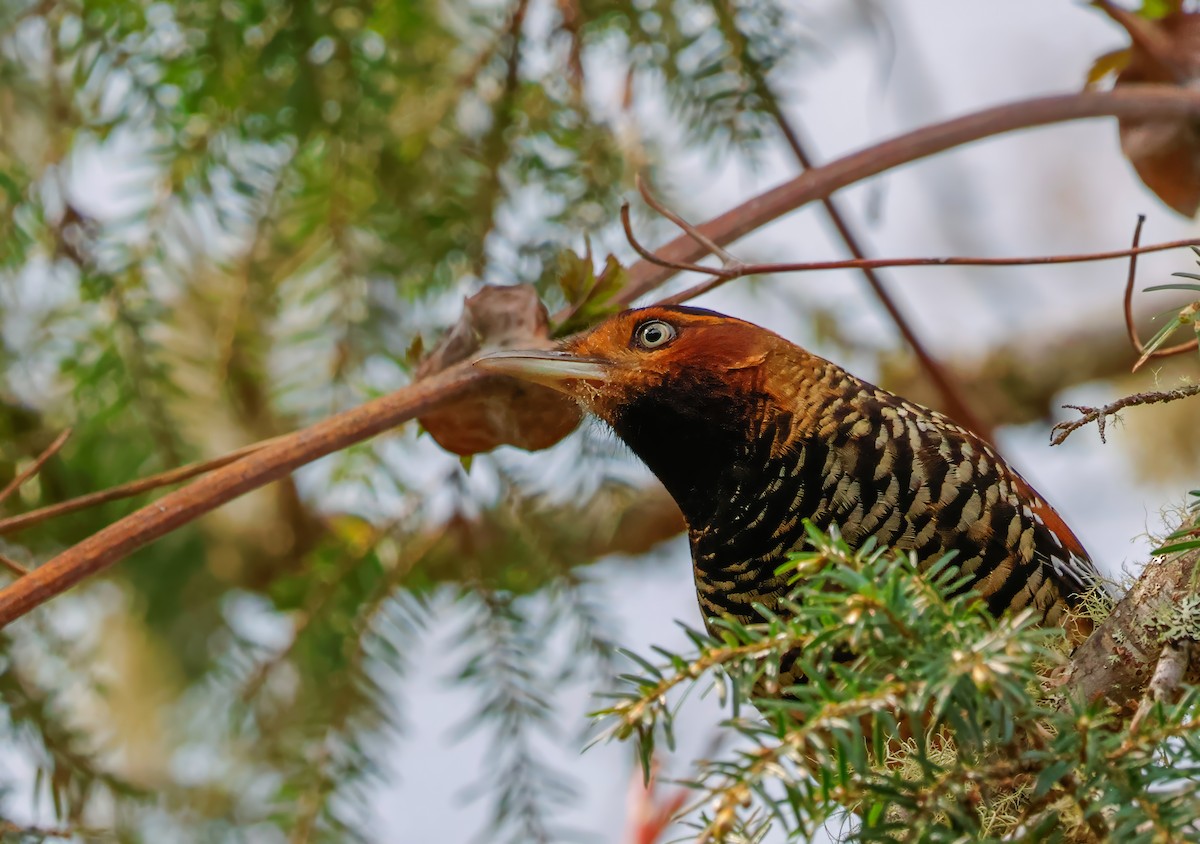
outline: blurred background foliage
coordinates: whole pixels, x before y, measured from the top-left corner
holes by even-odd
[[[726,38],[707,2],[342,3],[217,0],[177,4],[117,2],[5,3],[0,14],[0,153],[3,356],[1,479],[7,481],[65,426],[75,429],[68,446],[20,493],[19,510],[99,489],[285,432],[406,382],[415,362],[408,350],[452,320],[462,296],[485,283],[534,282],[551,306],[565,302],[555,278],[560,253],[612,223],[635,170],[655,161],[655,129],[627,113],[599,113],[586,96],[588,68],[616,60],[628,67],[627,86],[653,88],[671,102],[672,125],[717,156],[734,147],[751,154],[763,128],[763,108],[738,75],[745,50],[768,64],[796,45],[774,4],[751,4],[724,21],[752,40]],[[539,504],[499,467],[474,467],[493,483],[479,494],[412,429],[342,455],[185,529],[15,631],[3,644],[4,727],[36,767],[35,799],[55,823],[75,830],[116,829],[124,840],[348,840],[363,832],[359,808],[404,708],[394,691],[431,596],[453,597],[462,626],[458,677],[479,696],[479,726],[497,745],[478,790],[513,840],[553,840],[545,804],[569,797],[529,743],[549,718],[540,658],[547,629],[568,630],[587,659],[563,658],[562,670],[606,675],[613,654],[601,609],[581,591],[576,566],[611,551],[639,552],[679,527],[661,493],[632,486],[620,471],[591,485],[586,507]],[[135,500],[60,519],[5,540],[5,552],[28,562],[51,556],[143,502]],[[535,589],[551,596],[545,617],[529,618],[518,597]],[[431,479],[408,468],[423,461],[441,467]]]
[[[408,382],[418,357],[457,316],[462,297],[487,283],[533,282],[552,311],[567,301],[557,273],[590,240],[623,255],[616,213],[637,172],[648,168],[674,201],[678,151],[756,162],[779,107],[763,79],[799,74],[848,31],[818,32],[785,2],[698,0],[456,0],[373,4],[268,0],[10,2],[0,5],[0,482],[7,482],[67,426],[74,432],[66,447],[5,506],[17,512],[122,483],[294,429]],[[555,738],[550,690],[569,675],[601,688],[614,669],[613,626],[583,564],[617,553],[635,568],[649,548],[681,529],[675,508],[609,440],[581,435],[560,447],[551,469],[486,455],[463,467],[412,426],[329,459],[181,530],[5,632],[0,657],[0,727],[13,762],[0,771],[14,841],[61,829],[101,841],[342,841],[371,837],[365,805],[387,771],[390,738],[404,728],[406,652],[426,633],[431,610],[454,620],[456,649],[445,659],[476,708],[467,728],[491,743],[487,767],[462,778],[471,798],[488,802],[493,821],[485,840],[559,841],[555,808],[572,800],[570,781],[538,749]],[[1048,373],[1020,362],[1021,348],[961,367],[999,422],[1045,417],[1054,394],[1074,382],[1115,375],[1113,338],[1105,337],[1073,372]],[[0,539],[0,551],[29,565],[46,559],[148,500],[143,497],[62,518]],[[893,383],[934,404],[903,355],[839,331],[835,316],[814,306],[811,333],[829,346],[875,355]],[[666,230],[642,213],[643,235]]]

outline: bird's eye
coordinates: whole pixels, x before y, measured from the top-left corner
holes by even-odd
[[[673,326],[661,320],[650,320],[639,326],[636,331],[635,338],[638,345],[645,349],[653,349],[663,346],[674,338],[677,332]]]

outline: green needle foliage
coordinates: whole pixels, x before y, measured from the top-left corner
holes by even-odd
[[[1103,707],[1055,697],[1053,675],[1064,661],[1062,632],[1034,627],[1028,615],[994,619],[976,596],[964,591],[951,559],[943,559],[922,574],[906,554],[869,546],[854,552],[838,537],[809,528],[811,548],[787,564],[795,579],[785,614],[751,626],[720,621],[715,636],[689,631],[696,651],[686,654],[661,653],[654,662],[635,656],[639,671],[624,677],[626,687],[600,715],[611,737],[635,741],[647,762],[659,740],[670,745],[680,697],[695,684],[717,684],[731,701],[752,697],[759,713],[735,710],[726,725],[743,739],[736,748],[695,771],[696,822],[701,841],[757,841],[772,826],[801,841],[839,819],[845,822],[846,840],[890,842],[1049,841],[1200,842],[1200,689],[1188,688],[1177,703],[1156,706],[1136,728]],[[779,665],[792,653],[805,681],[780,688]]]
[[[0,486],[68,425],[74,432],[64,451],[5,505],[5,515],[93,492],[283,433],[408,383],[421,348],[455,319],[461,298],[487,283],[533,282],[551,309],[574,306],[559,333],[583,327],[610,312],[625,275],[616,258],[597,271],[587,244],[622,245],[616,213],[642,171],[671,188],[658,148],[755,157],[770,113],[745,71],[797,54],[796,22],[781,3],[650,2],[305,2],[214,0],[174,4],[143,0],[15,2],[0,6]],[[561,680],[601,683],[611,663],[609,617],[572,570],[612,548],[631,494],[619,480],[606,479],[576,507],[541,503],[505,480],[499,497],[473,490],[465,471],[412,430],[348,451],[160,542],[120,565],[95,599],[88,587],[53,603],[86,636],[51,636],[53,624],[21,626],[0,644],[0,737],[30,758],[36,782],[0,771],[5,813],[44,821],[27,829],[114,829],[132,839],[345,841],[371,837],[371,812],[404,725],[407,658],[432,627],[461,626],[465,667],[455,681],[479,702],[472,738],[494,726],[496,763],[475,778],[496,826],[518,840],[556,839],[555,816],[574,796],[543,763],[549,693]],[[144,497],[65,517],[14,536],[0,551],[35,565],[145,503]],[[595,90],[614,66],[627,68],[630,96],[619,114]],[[571,643],[551,662],[522,644],[554,639]],[[473,471],[495,477],[505,466],[483,454]],[[510,730],[535,739],[507,744]]]

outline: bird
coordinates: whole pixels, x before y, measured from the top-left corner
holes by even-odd
[[[660,480],[680,508],[687,526],[697,595],[708,628],[725,615],[745,625],[765,620],[757,604],[775,613],[791,589],[781,565],[807,542],[806,520],[824,531],[835,525],[852,549],[868,541],[912,553],[923,570],[952,551],[956,565],[992,614],[1030,610],[1039,624],[1063,627],[1074,646],[1088,637],[1094,624],[1083,609],[1087,600],[1111,601],[1114,597],[1077,537],[1044,498],[982,438],[943,415],[877,387],[761,326],[701,308],[677,305],[625,310],[548,350],[504,350],[485,355],[475,362],[487,371],[523,379],[566,393],[609,426]]]

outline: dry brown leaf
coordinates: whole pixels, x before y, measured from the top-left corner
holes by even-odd
[[[1162,121],[1119,120],[1119,133],[1122,149],[1145,185],[1172,209],[1191,218],[1200,210],[1200,124],[1190,120]],[[1116,76],[1115,85],[1157,83],[1192,87],[1200,81],[1200,14],[1173,12],[1158,20],[1149,20],[1105,2],[1095,4],[1129,32],[1132,43]]]
[[[531,451],[551,447],[576,428],[583,416],[576,402],[548,388],[500,376],[487,379],[467,392],[462,398],[420,418],[420,423],[442,447],[462,457],[484,452],[506,443]],[[465,300],[462,317],[422,361],[415,374],[420,379],[481,352],[501,348],[551,348],[553,344],[549,337],[549,315],[531,285],[489,286]]]

